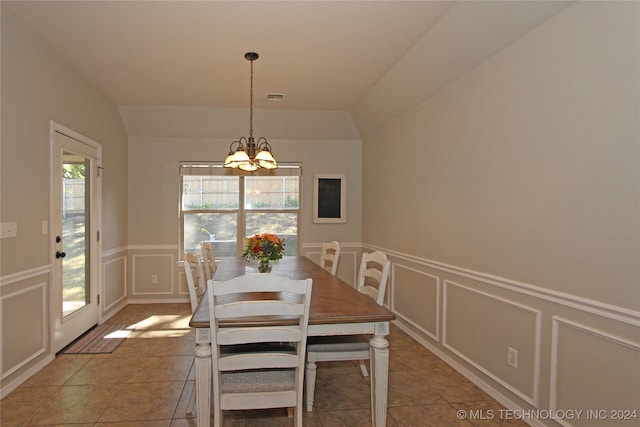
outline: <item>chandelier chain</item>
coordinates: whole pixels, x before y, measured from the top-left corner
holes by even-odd
[[[253,137],[253,60],[250,61],[251,66],[250,69],[251,69],[250,74],[250,124],[249,135],[250,141]]]

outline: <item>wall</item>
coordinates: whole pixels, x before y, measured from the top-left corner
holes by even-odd
[[[227,155],[231,141],[241,136],[225,137],[221,136],[230,131],[225,123],[240,123],[234,132],[245,130],[248,111],[243,109],[217,109],[181,107],[128,107],[121,109],[126,126],[134,135],[129,138],[128,234],[129,238],[127,294],[130,302],[138,303],[154,301],[188,301],[186,282],[178,260],[179,220],[178,216],[179,188],[178,166],[180,161],[222,161]],[[270,119],[254,124],[255,134],[268,136],[277,161],[302,162],[302,207],[300,229],[299,251],[301,255],[319,256],[319,243],[336,239],[352,245],[355,251],[361,239],[362,191],[361,140],[348,138],[354,135],[354,126],[348,113],[306,111],[302,112],[256,110],[254,114],[256,118],[267,114]],[[314,173],[345,173],[347,178],[347,222],[343,224],[313,224],[312,219],[312,186]],[[342,273],[346,279],[353,276],[353,267],[345,261]],[[151,275],[158,275],[158,284],[151,284]],[[211,127],[211,120],[221,125]]]
[[[24,27],[2,4],[2,35],[1,88],[2,92],[1,167],[1,202],[0,213],[2,222],[18,222],[18,236],[1,240],[0,293],[2,348],[2,390],[3,395],[53,357],[49,344],[50,273],[51,235],[41,233],[41,222],[50,220],[49,190],[50,186],[50,121],[54,121],[103,145],[103,177],[102,246],[108,258],[110,252],[126,246],[127,141],[125,131],[116,106],[64,64],[38,37]],[[108,284],[100,291],[106,294],[113,293]]]
[[[578,2],[510,45],[409,112],[363,139],[363,241],[366,249],[383,249],[393,257],[391,305],[404,328],[509,406],[560,409],[638,409],[640,374],[640,167],[640,97],[639,3],[635,2]],[[507,347],[518,350],[518,368],[507,365]],[[586,419],[561,424],[588,425]],[[428,55],[414,49],[406,55]]]

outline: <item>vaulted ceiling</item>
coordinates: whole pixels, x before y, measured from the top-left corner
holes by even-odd
[[[255,51],[261,55],[254,65],[254,105],[258,108],[325,110],[351,110],[373,92],[393,105],[396,88],[389,81],[395,72],[395,81],[407,78],[402,98],[428,96],[565,7],[569,3],[542,1],[467,2],[445,1],[2,1],[16,16],[37,33],[67,63],[118,105],[146,105],[247,107],[249,99],[249,62],[244,59],[244,52]],[[285,101],[266,101],[265,93],[285,94]]]

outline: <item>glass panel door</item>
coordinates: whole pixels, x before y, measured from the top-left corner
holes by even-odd
[[[51,238],[52,250],[51,321],[54,352],[59,351],[99,322],[99,280],[100,276],[99,259],[99,222],[100,190],[98,168],[101,152],[100,145],[59,125],[52,123],[52,196]]]

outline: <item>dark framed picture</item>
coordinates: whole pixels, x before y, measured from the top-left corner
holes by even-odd
[[[314,174],[313,191],[313,223],[346,223],[346,175],[342,174]]]

